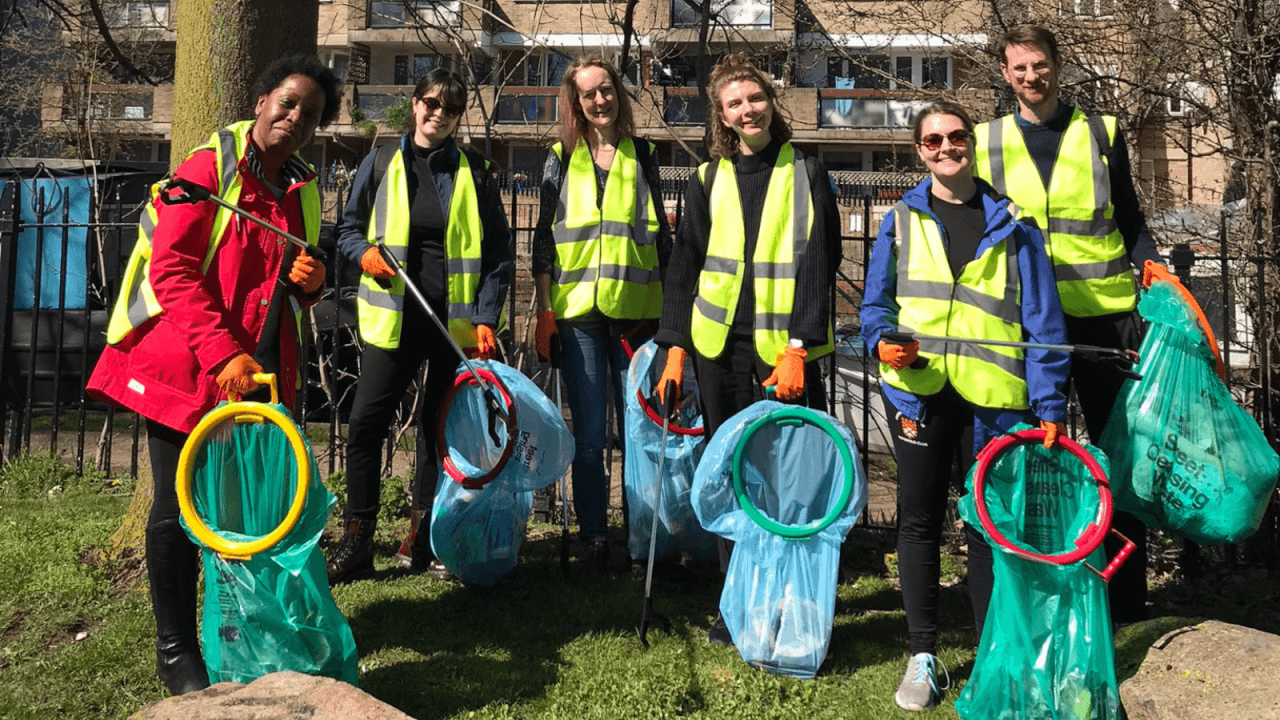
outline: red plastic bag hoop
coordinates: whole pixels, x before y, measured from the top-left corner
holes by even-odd
[[[658,427],[663,427],[663,418],[653,407],[639,388],[636,392],[636,398],[640,407],[644,409],[646,417]],[[684,427],[673,421],[668,427],[670,433],[677,435],[694,436],[704,436],[704,427],[690,428]],[[634,351],[627,336],[620,338],[621,345],[629,360],[634,356]]]
[[[509,430],[501,457],[494,467],[479,477],[471,477],[462,472],[452,460],[445,437],[445,419],[453,401],[460,389],[465,385],[478,385],[470,371],[465,370],[457,375],[453,384],[444,397],[439,412],[437,423],[437,447],[443,470],[455,482],[469,489],[476,490],[481,489],[495,478],[503,469],[512,456],[516,442],[516,433],[511,431],[516,426],[517,409],[508,390],[495,373],[485,369],[479,369],[477,373],[482,379],[498,390],[509,416]]]
[[[1042,443],[1047,432],[1039,429],[1028,429],[994,438],[979,453],[973,479],[974,506],[983,529],[993,543],[1010,552],[1032,561],[1057,565],[1070,565],[1085,559],[1097,549],[1109,532],[1113,513],[1112,499],[1108,478],[1094,457],[1074,440],[1059,435],[1059,445],[1078,459],[1085,465],[1096,482],[1100,499],[1098,514],[1082,535],[1074,541],[1075,549],[1057,554],[1043,554],[1030,551],[1013,543],[996,528],[989,515],[984,495],[986,473],[996,457],[1007,449],[1020,444]]]

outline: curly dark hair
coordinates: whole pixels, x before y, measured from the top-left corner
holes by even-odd
[[[338,116],[341,100],[341,89],[338,77],[314,55],[298,54],[278,59],[270,64],[258,77],[254,84],[253,97],[259,97],[269,94],[278,87],[291,75],[301,75],[312,79],[325,92],[325,101],[319,124],[320,127],[326,127]]]
[[[732,157],[740,152],[739,139],[735,131],[723,125],[723,110],[720,103],[719,94],[723,88],[734,82],[752,81],[762,88],[770,102],[773,112],[769,129],[771,137],[782,142],[789,142],[793,133],[781,113],[776,90],[770,78],[758,68],[742,53],[733,53],[724,57],[710,72],[707,92],[709,116],[708,125],[708,151],[713,158]]]

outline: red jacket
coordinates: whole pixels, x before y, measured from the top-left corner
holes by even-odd
[[[254,355],[286,253],[287,240],[237,216],[233,218],[206,273],[199,271],[207,250],[216,205],[212,202],[167,205],[156,199],[158,218],[152,241],[153,249],[149,276],[162,312],[135,329],[118,344],[104,349],[86,388],[94,398],[115,403],[179,431],[188,432],[222,399],[214,380],[226,361],[241,352]],[[305,237],[299,190],[315,176],[290,186],[279,203],[264,184],[249,171],[243,153],[237,167],[244,184],[237,206],[298,237]],[[298,347],[296,332],[280,332],[281,402],[294,408]],[[217,192],[215,150],[201,150],[182,163],[174,173]],[[303,306],[316,302],[323,290],[305,299],[300,288],[287,283]],[[291,311],[282,314],[292,320]]]

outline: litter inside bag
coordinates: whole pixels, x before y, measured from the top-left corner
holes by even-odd
[[[1141,362],[1135,369],[1143,379],[1126,381],[1099,444],[1112,459],[1112,485],[1117,507],[1137,515],[1148,525],[1177,532],[1201,544],[1235,543],[1251,535],[1259,526],[1280,472],[1280,460],[1253,418],[1235,403],[1228,389],[1214,371],[1214,357],[1189,305],[1170,283],[1155,282],[1139,303],[1139,311],[1151,323],[1140,348]]]
[[[696,380],[688,369],[683,382],[684,400],[677,421],[671,423],[664,446],[659,407],[646,408],[648,397],[660,378],[667,354],[652,342],[647,342],[633,355],[627,378],[625,397],[626,452],[624,477],[629,516],[628,551],[634,561],[648,558],[657,491],[661,493],[655,552],[656,559],[679,560],[683,551],[696,559],[711,559],[717,556],[715,537],[702,528],[692,508],[690,494],[694,473],[705,446]],[[665,451],[662,478],[656,477],[659,460]]]
[[[489,410],[480,387],[473,383],[462,384],[448,405],[442,426],[443,453],[462,476],[479,478],[500,467],[496,475],[481,488],[469,490],[441,469],[432,513],[431,544],[436,556],[462,581],[491,587],[516,566],[532,506],[532,492],[555,482],[568,467],[574,452],[574,441],[558,409],[533,382],[514,369],[494,361],[471,363],[494,374],[508,395],[514,426],[496,423],[497,443],[489,435]],[[459,365],[458,374],[466,372],[465,365]]]
[[[768,671],[800,678],[813,678],[825,657],[832,629],[840,545],[866,505],[866,481],[851,433],[827,413],[765,400],[754,404],[727,421],[712,438],[695,473],[691,502],[704,528],[735,542],[719,608],[743,661]],[[736,455],[745,502],[740,502],[733,477]]]
[[[974,465],[968,480],[968,493],[959,500],[960,515],[993,543],[994,587],[972,675],[954,705],[961,718],[976,720],[1117,720],[1121,717],[1106,583],[1085,564],[1101,569],[1107,561],[1101,545],[1085,559],[1068,565],[1038,563],[999,546],[981,524],[973,490]],[[1004,537],[1023,550],[1046,555],[1060,555],[1076,549],[1075,541],[1098,516],[1099,497],[1096,482],[1082,462],[1061,448],[1047,449],[1037,442],[1017,445],[999,454],[985,476],[984,493],[991,522]],[[1084,446],[1106,471],[1108,459],[1096,446]]]
[[[275,545],[245,561],[228,560],[202,545],[205,581],[201,639],[211,684],[228,681],[247,683],[266,674],[285,670],[330,677],[357,684],[357,650],[349,625],[331,597],[323,555],[317,545],[336,498],[322,485],[310,446],[303,438],[310,465],[310,477],[304,509],[294,528]],[[212,429],[194,457],[192,495],[197,513],[214,533],[231,542],[251,542],[279,527],[294,499],[298,474],[294,450],[283,430],[271,422],[236,422],[231,418]],[[182,522],[193,542],[200,543],[183,518]],[[285,407],[273,404],[276,409],[287,414]]]

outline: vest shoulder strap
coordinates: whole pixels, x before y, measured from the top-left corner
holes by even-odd
[[[379,147],[375,156],[373,171],[373,189],[379,187],[395,154],[400,149],[400,145],[397,141]]]
[[[713,184],[719,165],[719,159],[712,159],[707,165],[702,180],[702,186],[705,200],[708,210],[710,207],[710,200]]]
[[[488,160],[478,153],[467,149],[459,148],[460,152],[466,155],[471,170],[473,181],[477,189],[477,192],[482,194],[484,189],[487,185],[488,172],[490,164]]]
[[[1088,113],[1087,118],[1091,133],[1100,150],[1101,155],[1106,156],[1110,154],[1111,150],[1111,142],[1106,129],[1103,118],[1100,114]]]

